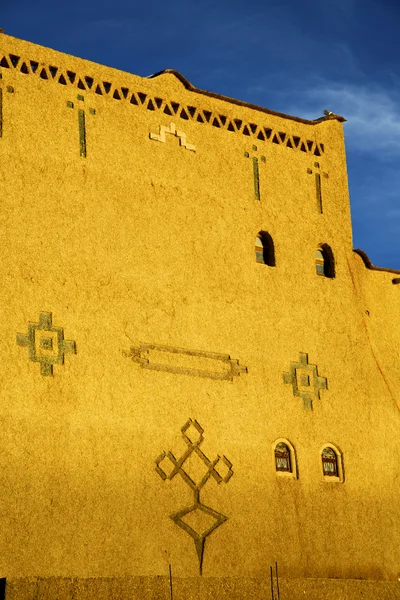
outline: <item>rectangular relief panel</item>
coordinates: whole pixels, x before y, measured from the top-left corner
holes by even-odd
[[[231,359],[230,355],[182,349],[173,347],[150,344],[142,344],[138,347],[132,347],[126,355],[143,368],[153,370],[211,378],[212,379],[233,381],[233,377],[247,372],[247,367],[243,367],[239,365],[238,360]]]

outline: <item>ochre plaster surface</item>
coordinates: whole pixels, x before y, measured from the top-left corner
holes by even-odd
[[[33,578],[9,579],[7,586],[7,600],[94,600],[171,600],[199,600],[268,600],[272,598],[271,584],[269,579],[245,577],[221,577],[173,578],[171,586],[169,577],[161,576],[148,577],[100,578],[77,579],[69,578]],[[319,579],[290,579],[282,578],[278,580],[279,596],[282,600],[357,600],[371,599],[376,600],[398,600],[400,583],[387,581]],[[274,599],[278,599],[278,589],[274,581],[273,586]]]
[[[399,593],[400,560],[399,445],[400,417],[400,285],[392,284],[397,272],[375,269],[353,249],[342,120],[334,115],[313,122],[292,118],[197,90],[173,71],[145,79],[3,35],[0,39],[1,103],[0,172],[1,190],[0,384],[2,400],[0,574],[31,597],[19,578],[77,578],[87,585],[85,578],[127,578],[148,578],[149,599],[171,564],[176,578],[190,578],[191,594],[200,586],[203,599],[215,594],[225,577],[257,580],[278,560],[288,598],[300,598],[302,584],[313,597],[308,578],[335,578],[317,598],[358,598],[360,582],[343,582],[342,592],[332,592],[339,580],[378,580],[368,598],[390,598]],[[164,481],[156,472],[156,458],[168,450],[177,461],[187,448],[180,429],[191,419],[205,430],[201,450],[211,460],[228,456],[233,472],[228,485],[219,485],[211,467],[190,457],[195,485],[209,471],[200,502],[228,518],[205,538],[201,579],[195,540],[170,517],[193,503],[193,490],[180,474]],[[49,315],[70,351],[50,369],[34,363],[28,349],[16,343],[43,314]],[[303,353],[326,381],[308,405],[283,378]],[[277,477],[270,447],[280,438],[288,439],[296,454],[297,478]],[[343,482],[323,477],[320,451],[326,442],[341,450]],[[258,232],[267,231],[274,241],[276,267],[256,263],[254,245]],[[335,278],[317,276],[314,251],[328,243],[335,259]],[[58,342],[56,333],[50,341],[38,342],[37,352],[49,357]],[[312,169],[330,175],[321,179],[322,214]],[[66,590],[70,584],[63,579],[49,579],[44,585]],[[55,597],[56,592],[45,592],[39,597]]]

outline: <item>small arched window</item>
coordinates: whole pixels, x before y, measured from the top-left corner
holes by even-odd
[[[321,276],[329,278],[335,278],[335,265],[333,253],[329,245],[327,244],[323,244],[316,250],[315,255],[316,273]]]
[[[275,265],[275,257],[274,244],[271,236],[266,232],[262,231],[258,233],[255,242],[255,246],[256,262],[268,265],[274,267]]]
[[[339,477],[338,462],[338,458],[336,453],[331,447],[327,447],[322,450],[322,460],[323,472],[324,476],[333,477]]]
[[[320,450],[320,458],[322,469],[322,480],[326,482],[337,482],[344,483],[344,470],[342,453],[338,447],[330,443],[325,443]]]
[[[285,443],[281,442],[276,445],[275,450],[275,463],[276,471],[292,472],[291,466],[290,451],[288,447]]]
[[[274,443],[272,447],[276,475],[282,477],[287,477],[297,479],[297,469],[295,451],[293,446],[290,441],[284,438],[279,438]]]

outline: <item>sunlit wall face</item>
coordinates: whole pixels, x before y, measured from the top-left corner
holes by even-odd
[[[265,577],[265,565],[280,563],[283,577],[395,579],[399,562],[399,510],[394,479],[400,459],[396,424],[399,418],[395,383],[400,375],[396,352],[400,330],[396,273],[374,269],[365,254],[353,250],[341,117],[330,115],[314,122],[269,111],[197,90],[176,71],[146,79],[2,35],[0,41],[2,134],[0,139],[2,195],[0,217],[2,239],[0,353],[2,367],[3,471],[1,540],[4,571],[10,577],[44,576],[86,578],[166,575],[170,564],[176,577]],[[287,458],[275,454],[277,440],[286,440]],[[337,457],[332,476],[329,456],[322,455],[325,447]],[[326,506],[333,507],[334,518],[326,519]]]

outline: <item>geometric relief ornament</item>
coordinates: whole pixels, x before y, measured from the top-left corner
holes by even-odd
[[[40,314],[38,323],[28,323],[28,334],[17,334],[16,342],[19,346],[28,347],[29,351],[29,359],[34,362],[39,362],[41,375],[48,376],[53,376],[53,364],[64,364],[64,355],[68,353],[76,354],[76,345],[74,341],[64,340],[64,328],[52,327],[52,313],[42,312]]]
[[[320,163],[314,161],[314,167],[315,167],[314,171],[308,167],[307,172],[309,174],[314,174],[315,176],[316,196],[318,209],[321,214],[323,213],[322,192],[321,175],[325,178],[329,177],[328,173],[324,172],[321,172]]]
[[[196,420],[189,419],[181,430],[183,438],[188,447],[179,459],[175,458],[172,452],[163,452],[156,460],[156,471],[163,480],[172,480],[178,473],[193,492],[194,498],[193,504],[171,515],[170,518],[194,540],[199,562],[199,571],[202,576],[202,571],[205,541],[208,536],[227,520],[226,516],[203,504],[200,499],[200,492],[211,476],[218,483],[227,483],[233,474],[232,463],[224,456],[218,456],[211,462],[200,448],[203,438],[203,429]],[[193,474],[193,459],[199,463],[200,467]]]
[[[291,362],[290,372],[283,372],[283,377],[284,383],[292,384],[294,396],[302,397],[305,409],[310,410],[313,408],[312,401],[317,398],[320,399],[320,389],[327,389],[327,379],[318,375],[318,370],[316,365],[312,365],[308,363],[308,354],[304,353],[299,353],[299,362],[295,363]]]
[[[253,169],[254,189],[255,199],[260,201],[260,193],[259,170],[259,164],[257,155],[252,157]],[[243,157],[250,158],[250,152],[245,152]],[[266,158],[262,155],[260,158],[261,162],[266,163]],[[257,151],[257,146],[253,144],[252,149],[253,151]]]
[[[78,108],[78,124],[79,132],[80,154],[81,157],[86,158],[87,154],[86,128],[86,114],[84,108]],[[77,100],[83,102],[85,99],[82,94],[77,94]],[[67,101],[67,108],[74,108],[74,103],[71,101]],[[95,108],[89,108],[89,112],[92,116],[96,114]]]
[[[152,370],[209,378],[216,380],[220,380],[231,381],[242,373],[248,373],[247,367],[240,366],[237,359],[231,359],[230,355],[184,349],[175,347],[152,344],[142,344],[138,347],[131,347],[130,352],[125,354],[142,368]]]
[[[157,134],[150,132],[148,137],[152,140],[161,142],[166,143],[166,132],[179,138],[180,145],[188,150],[195,152],[197,150],[193,144],[189,144],[186,139],[186,135],[183,131],[177,130],[175,124],[171,122],[169,126],[159,125],[159,134]]]

